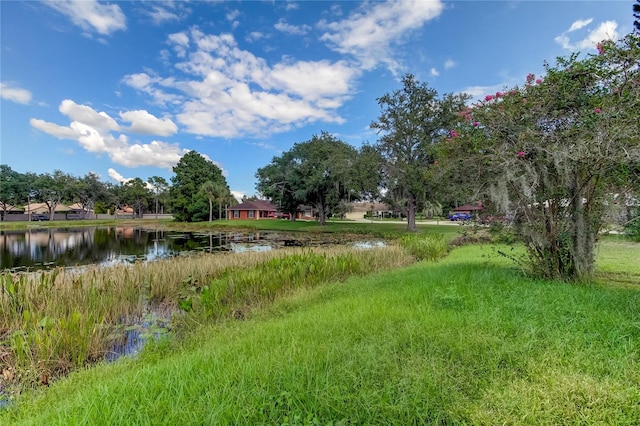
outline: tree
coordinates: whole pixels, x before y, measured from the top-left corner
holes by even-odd
[[[200,192],[208,198],[209,204],[209,222],[212,222],[213,218],[213,201],[217,199],[219,203],[219,213],[218,218],[220,219],[222,214],[221,211],[222,202],[225,196],[226,188],[219,182],[205,181],[200,188]]]
[[[381,135],[376,147],[383,157],[383,169],[388,200],[398,207],[403,207],[407,215],[407,230],[415,230],[415,216],[418,206],[428,198],[428,189],[431,183],[427,169],[434,163],[434,144],[441,140],[441,136],[453,125],[453,111],[459,111],[467,99],[466,95],[447,95],[441,100],[435,90],[428,87],[426,83],[419,83],[412,74],[407,74],[402,79],[403,88],[376,99],[381,108],[381,113],[377,121],[371,123],[371,127]]]
[[[294,169],[297,164],[294,163],[294,152],[288,151],[277,157],[273,158],[270,164],[257,170],[256,175],[257,180],[256,189],[265,197],[269,198],[273,203],[277,204],[281,212],[288,213],[292,221],[295,219],[298,208],[305,200],[299,197],[295,190],[303,184],[298,181],[299,176]]]
[[[308,141],[294,144],[292,149],[278,157],[274,157],[271,164],[257,171],[256,176],[258,180],[257,190],[279,205],[282,211],[290,213],[294,217],[299,205],[306,203],[312,205],[319,211],[319,225],[325,225],[327,217],[338,207],[341,201],[359,198],[357,188],[358,184],[355,178],[355,169],[358,158],[355,148],[323,131],[319,136],[315,135]]]
[[[208,212],[208,202],[207,198],[200,190],[203,184],[208,181],[221,185],[224,189],[226,199],[231,196],[226,180],[218,166],[195,151],[190,151],[182,157],[178,163],[173,169],[175,176],[171,177],[172,186],[170,190],[170,198],[175,219],[179,221],[191,222],[207,220]]]
[[[0,208],[3,212],[3,219],[6,217],[7,211],[10,206],[17,206],[27,201],[27,195],[28,189],[24,176],[13,170],[8,165],[2,164],[0,167]]]
[[[633,5],[633,10],[635,19],[634,24],[635,30],[640,33],[640,0],[636,0],[636,4]]]
[[[94,211],[95,203],[97,199],[104,199],[106,196],[106,191],[105,184],[101,182],[96,174],[89,172],[84,177],[74,180],[71,190],[71,197],[77,199],[78,204],[86,211]]]
[[[148,179],[148,183],[153,187],[153,191],[155,195],[155,212],[156,220],[158,217],[158,212],[159,200],[160,196],[166,192],[168,188],[168,182],[162,177],[157,176],[153,176]]]
[[[294,164],[298,164],[294,170],[297,175],[296,180],[301,184],[296,189],[296,197],[304,200],[318,209],[320,226],[326,225],[326,219],[339,204],[343,200],[349,198],[357,198],[353,189],[354,181],[353,168],[356,162],[357,152],[353,147],[323,131],[320,136],[314,135],[310,141],[295,144],[292,150],[294,155]]]
[[[135,178],[122,183],[123,195],[123,200],[127,203],[132,205],[137,217],[141,218],[143,215],[143,209],[148,203],[148,199],[151,194],[151,192],[146,183],[140,178]]]
[[[524,86],[486,96],[484,100],[463,111],[464,123],[459,130],[459,135],[447,144],[450,157],[453,152],[459,167],[479,177],[487,195],[506,213],[516,214],[516,230],[524,240],[533,272],[548,278],[579,280],[589,278],[594,272],[594,248],[604,219],[606,191],[625,182],[625,176],[614,172],[638,163],[640,156],[640,35],[630,35],[617,43],[607,41],[598,45],[599,54],[580,59],[577,54],[567,58],[558,58],[555,66],[546,65],[546,76],[537,78],[530,73]]]
[[[34,197],[39,201],[47,205],[49,213],[49,220],[53,220],[55,211],[58,205],[64,200],[69,199],[73,187],[77,179],[70,175],[56,169],[53,174],[45,173],[38,175],[34,184]]]

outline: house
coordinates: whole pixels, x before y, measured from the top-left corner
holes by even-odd
[[[483,208],[481,203],[479,203],[474,205],[469,204],[465,205],[452,209],[453,214],[454,213],[463,213],[471,215],[473,215],[478,212],[482,210]]]
[[[249,200],[227,208],[227,220],[246,220],[273,219],[277,217],[278,208],[269,201],[265,200]]]
[[[30,214],[49,214],[49,208],[46,203],[32,203],[25,206],[24,209],[25,213]],[[66,213],[71,211],[70,207],[59,202],[56,206],[54,213]]]
[[[365,215],[375,218],[398,218],[402,216],[401,212],[394,209],[385,203],[377,202],[354,202],[349,207],[349,212],[346,213],[346,218],[352,220],[361,219],[365,217]]]

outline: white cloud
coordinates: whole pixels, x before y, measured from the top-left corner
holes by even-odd
[[[52,123],[47,122],[43,120],[32,118],[30,121],[30,125],[35,128],[60,139],[74,139],[80,135],[74,130],[68,127],[62,126]]]
[[[226,19],[231,22],[237,19],[240,15],[240,11],[236,9],[231,11],[226,14]]]
[[[243,193],[245,192],[232,190],[230,191],[232,195],[236,200],[239,204],[241,202],[242,198],[247,194]]]
[[[401,2],[365,3],[363,7],[343,20],[334,22],[320,21],[319,27],[327,31],[320,38],[337,52],[351,55],[358,59],[364,69],[372,69],[382,62],[395,71],[400,67],[393,57],[392,45],[400,43],[407,32],[420,28],[426,22],[440,15],[444,8],[442,1],[403,1]]]
[[[566,31],[568,32],[572,32],[580,29],[590,24],[593,20],[592,18],[588,18],[590,19],[582,20],[578,20],[572,23],[571,27]]]
[[[446,69],[450,69],[456,66],[457,65],[456,62],[450,59],[449,59],[445,61],[444,68]]]
[[[89,106],[76,104],[73,100],[68,100],[63,100],[59,108],[60,112],[68,116],[73,120],[87,125],[99,130],[108,131],[116,131],[120,130],[120,127],[114,119],[104,112],[97,112]]]
[[[159,105],[175,104],[181,102],[182,96],[166,92],[163,88],[169,87],[173,84],[171,79],[162,79],[156,76],[151,76],[146,73],[139,73],[125,76],[122,80],[122,82],[139,91],[150,95],[155,103]]]
[[[245,40],[253,42],[254,41],[256,41],[265,38],[266,36],[264,33],[256,31],[252,31],[254,32],[250,32],[245,38]]]
[[[431,68],[430,71],[430,75],[436,77],[440,75],[440,74],[436,68]]]
[[[57,1],[45,1],[44,4],[51,7],[70,18],[74,24],[80,27],[86,31],[94,31],[103,35],[109,35],[117,30],[126,30],[126,18],[120,7],[116,4],[104,4],[94,0],[73,1],[71,0],[61,0]]]
[[[9,100],[17,103],[27,105],[31,102],[32,94],[28,90],[17,87],[14,85],[6,83],[0,83],[0,97],[3,99]]]
[[[572,50],[595,49],[596,45],[604,40],[617,40],[619,37],[617,30],[618,25],[616,21],[606,21],[601,23],[593,30],[589,31],[583,39],[578,41],[572,41],[567,34],[574,31],[582,28],[590,24],[593,20],[589,19],[584,21],[577,21],[573,23],[569,29],[553,39],[565,49]]]
[[[190,99],[179,104],[175,117],[190,133],[227,138],[264,135],[285,131],[297,126],[316,121],[343,123],[343,119],[335,112],[351,95],[353,81],[362,71],[344,61],[293,61],[286,58],[270,66],[266,60],[238,47],[235,39],[231,34],[206,35],[197,28],[192,28],[188,41],[181,35],[172,37],[171,43],[191,47],[186,60],[176,64],[176,68],[185,74],[182,80],[161,78],[147,73],[133,74],[125,77],[124,82],[135,89],[150,95],[157,101]],[[169,90],[182,93],[170,98]]]
[[[134,110],[120,113],[120,117],[127,122],[131,122],[129,130],[135,133],[156,135],[163,136],[169,136],[175,134],[178,129],[177,125],[169,118],[159,119],[145,110]]]
[[[287,34],[298,35],[303,35],[308,33],[311,28],[310,26],[306,25],[297,26],[286,23],[282,18],[274,26],[277,30]]]
[[[127,182],[128,181],[132,179],[133,178],[125,178],[118,172],[114,169],[113,168],[109,168],[108,170],[108,174],[110,178],[119,183]]]
[[[153,141],[148,144],[137,144],[129,145],[125,148],[110,152],[110,157],[115,163],[130,167],[145,166],[152,166],[169,169],[176,165],[182,156],[190,150],[179,148],[178,144],[171,144],[159,141]]]
[[[108,155],[114,163],[129,167],[146,166],[153,166],[163,168],[172,168],[188,150],[182,149],[177,145],[155,140],[147,144],[131,143],[125,133],[114,136],[111,132],[119,132],[124,129],[114,119],[104,112],[97,112],[91,107],[84,105],[80,105],[70,100],[64,100],[61,104],[59,110],[71,119],[69,126],[62,126],[34,118],[30,120],[31,126],[46,133],[61,139],[69,139],[77,141],[80,146],[89,152]],[[170,135],[177,131],[177,126],[169,119],[159,119],[144,110],[122,112],[120,116],[124,121],[133,123],[127,130],[148,134]]]
[[[177,21],[180,19],[177,14],[168,10],[167,8],[155,5],[149,10],[145,12],[152,20],[156,25],[159,25],[169,21]]]

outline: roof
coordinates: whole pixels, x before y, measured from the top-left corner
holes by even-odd
[[[49,213],[49,208],[46,203],[32,203],[24,206],[24,211],[30,213]],[[55,207],[55,212],[67,212],[73,210],[65,204],[59,203]]]
[[[481,210],[484,208],[480,205],[465,205],[452,209],[454,211],[476,211]]]
[[[8,204],[5,204],[4,207],[6,207],[6,211],[9,212],[21,212],[25,209]],[[1,206],[0,209],[1,210],[2,210]]]
[[[249,200],[242,203],[229,207],[228,210],[251,210],[276,211],[278,210],[277,206],[273,205],[270,201],[266,200]]]

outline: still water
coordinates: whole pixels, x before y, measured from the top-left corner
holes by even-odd
[[[188,232],[146,229],[141,227],[122,226],[124,227],[90,227],[47,229],[36,229],[24,231],[0,231],[0,270],[18,271],[47,269],[58,266],[76,266],[92,264],[109,265],[139,261],[150,261],[192,252],[241,251],[255,251],[270,250],[279,245],[286,245],[288,239],[283,234],[259,232]]]

